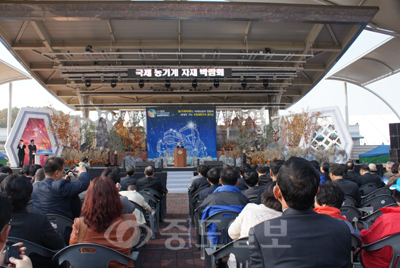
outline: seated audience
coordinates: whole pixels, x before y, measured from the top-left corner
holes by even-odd
[[[258,175],[256,171],[250,170],[252,171],[248,171],[243,174],[243,178],[245,182],[248,187],[248,189],[241,191],[243,195],[244,195],[248,198],[250,203],[256,203],[259,195],[261,194],[260,192],[262,188],[257,185],[258,183]]]
[[[270,174],[269,174],[272,180],[272,181],[276,181],[277,179],[278,174],[280,169],[284,162],[283,160],[279,160],[275,159],[270,164]],[[260,194],[256,202],[258,204],[260,204],[262,202],[261,199],[261,194]]]
[[[250,228],[253,227],[261,222],[274,218],[282,216],[282,206],[280,202],[276,199],[273,193],[273,189],[277,182],[272,182],[267,185],[262,195],[261,200],[261,204],[255,204],[251,203],[247,204],[235,220],[233,221],[228,230],[228,234],[233,240],[248,236]],[[234,255],[231,253],[228,262],[228,267],[232,268],[236,268],[236,260]]]
[[[320,171],[320,167],[318,161],[314,160],[313,160],[309,162],[311,163],[310,164],[320,173],[320,184],[321,184],[326,181],[326,178],[325,177],[321,175]]]
[[[343,167],[339,164],[333,163],[335,164],[332,164],[329,170],[330,170],[330,174],[331,180],[339,186],[344,193],[345,196],[349,196],[353,198],[357,203],[357,205],[361,203],[361,195],[357,184],[351,181],[352,180],[343,179]]]
[[[243,178],[243,174],[248,171],[252,169],[251,168],[249,164],[242,164],[244,165],[240,166],[239,171],[238,184],[236,186],[240,191],[248,189],[248,187],[245,182]]]
[[[320,168],[319,175],[320,173],[320,179],[325,178],[324,182],[325,181],[331,181],[331,179],[329,175],[329,170],[330,166],[329,163],[325,162],[322,162]]]
[[[357,182],[356,178],[360,176],[360,174],[356,172],[355,171],[355,166],[353,162],[351,161],[349,161],[346,163],[347,173],[343,175],[343,178],[346,179],[350,180],[355,183]]]
[[[13,173],[12,169],[10,167],[6,166],[2,166],[1,168],[0,166],[0,184],[8,175],[12,175]]]
[[[363,244],[369,244],[377,241],[385,237],[395,234],[400,233],[400,207],[385,207],[378,209],[384,214],[379,217],[374,222],[369,229],[361,230],[361,239]],[[363,250],[361,254],[362,258],[362,262],[365,268],[385,267],[389,267],[393,256],[393,251],[390,246],[386,246],[379,250],[375,251],[367,251]],[[397,180],[397,183],[393,185],[390,189],[394,190],[394,197],[398,205],[400,205],[400,180]]]
[[[256,171],[256,170],[258,166],[256,163],[251,163],[250,165],[250,169],[254,171]]]
[[[119,168],[109,167],[102,172],[101,176],[110,178],[114,183],[119,192],[121,188],[120,183],[121,178],[120,180]],[[124,196],[120,195],[120,199],[123,205],[123,214],[130,214],[134,212],[135,208],[135,206],[130,202],[126,196]]]
[[[218,187],[213,193],[207,196],[201,204],[198,209],[202,216],[200,221],[203,221],[214,214],[223,211],[234,211],[241,212],[243,208],[248,202],[246,195],[245,197],[235,185],[239,184],[238,183],[238,173],[236,168],[231,167],[227,167],[221,171],[220,177],[220,183],[222,186]],[[207,235],[213,245],[215,245],[217,241],[216,235],[211,234],[216,231],[216,227],[213,223],[208,227],[208,231]]]
[[[34,164],[30,166],[29,171],[30,177],[32,178],[31,183],[33,184],[35,182],[35,178],[37,170],[42,168],[41,165],[37,164]]]
[[[201,176],[193,181],[188,189],[188,194],[192,196],[194,196],[192,195],[198,191],[198,190],[206,188],[210,186],[209,182],[207,180],[207,172],[209,171],[209,167],[204,165],[200,165],[198,169]]]
[[[400,178],[399,165],[398,163],[394,163],[391,168],[391,171],[393,175],[390,178],[389,176],[389,180],[387,184],[385,185],[388,187],[389,187],[395,184],[398,179]]]
[[[210,186],[206,188],[205,188],[198,193],[198,197],[196,201],[197,204],[193,207],[197,208],[204,200],[207,196],[215,191],[220,185],[219,183],[220,179],[220,173],[219,169],[215,168],[211,168],[207,173],[207,181],[209,182]]]
[[[385,186],[384,182],[381,180],[380,176],[376,174],[372,174],[369,169],[369,165],[367,164],[362,164],[360,167],[360,172],[361,176],[357,177],[357,183],[359,187],[369,183],[373,183],[379,188]]]
[[[34,184],[32,196],[34,212],[42,214],[58,214],[72,219],[76,216],[80,216],[80,203],[78,194],[86,190],[90,182],[91,176],[83,166],[79,167],[80,178],[80,182],[71,182],[67,179],[63,179],[64,167],[64,160],[59,157],[52,157],[47,159],[43,167],[46,178],[42,181],[38,182]]]
[[[9,199],[11,203],[13,212],[9,236],[21,238],[55,251],[61,249],[65,246],[64,239],[52,226],[45,214],[29,213],[26,208],[30,199],[33,187],[28,178],[24,176],[19,176],[15,174],[7,177],[1,184],[1,190]],[[44,258],[37,256],[32,256],[32,261],[35,267],[54,267],[55,265],[51,259]]]
[[[200,175],[200,170],[199,170],[202,165],[199,165],[197,168],[197,175],[191,178],[190,181],[188,188],[188,192],[189,190],[190,189],[192,184],[195,179],[202,177],[201,173]]]
[[[392,174],[391,167],[394,166],[392,165],[396,163],[389,161],[385,164],[385,168],[386,172],[383,175],[384,178],[389,178],[395,174],[393,172]]]
[[[375,164],[374,163],[370,163],[368,166],[369,169],[371,174],[372,174],[376,175],[380,177],[379,174],[375,173],[377,172],[377,168]]]
[[[136,191],[137,190],[137,186],[133,184],[128,186],[128,191],[120,191],[119,193],[121,196],[125,196],[130,201],[135,203],[144,209],[147,213],[151,213],[153,210],[145,200],[141,194]],[[144,216],[141,212],[136,209],[133,212],[139,224],[146,223]]]
[[[74,219],[73,229],[70,240],[70,245],[78,243],[93,243],[103,245],[111,248],[129,256],[134,238],[136,225],[136,220],[134,215],[122,215],[123,207],[116,187],[114,183],[110,178],[104,177],[96,177],[91,183],[88,189],[82,210],[82,217]],[[127,267],[113,260],[108,267],[114,268]]]
[[[257,171],[259,180],[258,184],[259,186],[263,186],[272,181],[272,180],[269,173],[267,177],[268,168],[264,166],[258,166],[256,170]]]
[[[35,182],[37,182],[41,181],[45,179],[45,176],[43,168],[41,168],[37,170],[35,174]]]
[[[320,177],[317,171],[307,160],[291,156],[280,169],[277,179],[277,184],[274,188],[274,196],[282,203],[283,216],[265,221],[250,229],[249,236],[249,247],[250,262],[249,267],[308,267],[323,268],[338,267],[345,267],[349,266],[351,247],[351,235],[347,226],[344,222],[339,222],[330,216],[316,213],[312,208],[318,189]]]
[[[31,166],[32,165],[24,165],[19,172],[20,174],[25,176],[26,178],[31,179],[30,172],[29,174],[29,170]]]
[[[137,184],[138,191],[140,191],[146,188],[150,188],[155,190],[160,193],[160,197],[161,196],[165,194],[169,192],[168,191],[162,184],[160,180],[156,177],[154,177],[155,170],[153,166],[150,166],[146,167],[144,172],[145,176],[137,181],[136,186]]]
[[[11,227],[10,222],[12,218],[12,207],[8,198],[4,194],[0,193],[0,250],[0,266],[7,267],[5,250],[7,240],[9,233]],[[13,245],[20,247],[19,251],[20,253],[19,259],[14,259],[16,258],[11,257],[8,261],[17,268],[32,268],[32,264],[30,259],[28,256],[21,254],[27,249],[24,247],[22,247],[22,243],[18,243]]]
[[[126,170],[127,176],[121,179],[121,189],[122,191],[126,191],[127,190],[129,185],[136,185],[136,181],[139,179],[133,177],[135,172],[135,168],[133,166],[129,166],[125,168],[127,169]]]
[[[320,214],[325,214],[342,221],[344,221],[349,228],[350,232],[360,238],[360,232],[354,229],[353,227],[346,217],[342,216],[340,209],[343,203],[344,199],[344,193],[338,184],[330,181],[328,181],[320,185],[319,189],[320,189],[315,198],[314,211]],[[348,219],[351,221],[353,219]]]

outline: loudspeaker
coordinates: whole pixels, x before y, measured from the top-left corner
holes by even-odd
[[[393,124],[389,124],[390,143],[390,148],[393,149],[399,149],[400,147],[400,123],[391,123]]]
[[[389,151],[390,161],[397,163],[399,163],[400,161],[400,149],[390,149]]]

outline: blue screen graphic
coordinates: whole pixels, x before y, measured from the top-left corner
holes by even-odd
[[[187,151],[187,160],[189,164],[193,156],[201,157],[211,156],[215,161],[217,157],[216,144],[216,112],[215,107],[198,107],[194,108],[172,107],[166,108],[146,108],[147,136],[148,159],[153,159],[161,156],[169,158],[173,156],[174,150],[177,146],[179,141],[182,141],[182,144]]]

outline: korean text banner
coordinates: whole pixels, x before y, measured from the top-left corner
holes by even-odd
[[[215,107],[198,107],[194,108],[178,107],[165,107],[161,108],[146,108],[147,136],[148,159],[153,159],[161,156],[163,157],[172,158],[175,149],[180,141],[187,151],[187,160],[189,164],[192,157],[196,156],[199,158],[210,156],[215,160],[217,156],[216,147],[216,112]]]

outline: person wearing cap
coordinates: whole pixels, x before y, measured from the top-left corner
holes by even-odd
[[[380,175],[375,172],[377,172],[377,168],[375,164],[371,163],[368,165],[368,166],[371,174],[375,174],[379,176]]]
[[[362,164],[360,168],[360,172],[361,176],[357,177],[356,180],[357,183],[360,188],[363,185],[370,183],[374,183],[379,188],[385,186],[384,182],[381,180],[380,176],[376,174],[372,174],[370,171],[369,166],[368,164]],[[375,165],[375,169],[376,171],[376,167]]]
[[[400,221],[400,207],[385,207],[379,209],[383,214],[375,220],[375,221],[369,229],[365,229],[361,231],[361,239],[363,244],[369,244],[377,241],[385,237],[395,234],[400,233],[400,225],[398,224]],[[365,268],[385,267],[389,267],[393,255],[393,251],[391,247],[387,246],[379,250],[373,251],[366,251],[364,250],[361,252],[362,262]],[[398,205],[400,205],[400,180],[397,180],[397,183],[390,187],[390,189],[394,190],[394,197]]]
[[[393,166],[394,162],[388,161],[385,166],[386,171],[383,175],[384,178],[389,178],[393,176],[394,175],[391,170],[392,166]]]

